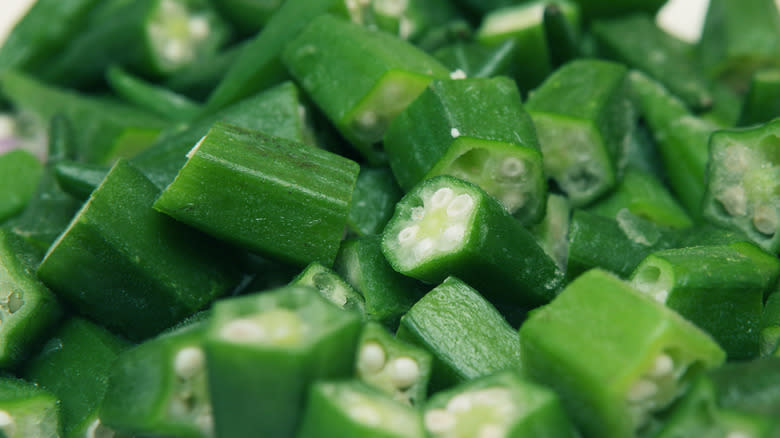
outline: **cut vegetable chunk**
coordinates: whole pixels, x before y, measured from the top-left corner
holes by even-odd
[[[59,414],[59,409],[57,397],[38,386],[25,381],[4,376],[0,381],[0,436],[7,438],[58,438],[62,435]]]

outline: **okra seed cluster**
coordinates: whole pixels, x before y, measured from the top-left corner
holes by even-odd
[[[7,436],[13,436],[16,429],[16,425],[14,419],[9,412],[4,410],[0,410],[0,432],[4,433]]]
[[[424,417],[425,428],[433,435],[442,438],[452,438],[470,436],[477,438],[492,438],[505,436],[513,415],[517,414],[522,408],[512,397],[510,392],[504,388],[497,387],[470,391],[456,395],[448,401],[444,408],[437,408],[426,410]]]
[[[371,382],[377,382],[380,386],[389,385],[396,399],[410,403],[411,390],[414,385],[419,383],[421,375],[420,364],[413,358],[406,356],[390,356],[379,343],[371,341],[363,344],[358,353],[357,369],[359,377]]]

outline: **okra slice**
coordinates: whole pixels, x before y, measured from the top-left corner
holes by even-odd
[[[461,76],[487,78],[497,76],[506,76],[513,77],[517,62],[517,44],[515,40],[510,39],[497,46],[489,47],[477,42],[459,42],[445,46],[433,52],[433,56],[452,71],[451,76],[457,77]]]
[[[334,271],[316,262],[312,262],[298,275],[291,281],[290,285],[297,285],[315,287],[326,299],[342,309],[353,311],[363,316],[366,314],[365,305],[365,301],[362,295],[358,292],[346,281]]]
[[[474,380],[435,394],[425,406],[424,423],[429,436],[436,438],[520,438],[530,436],[545,438],[572,438],[579,436],[571,424],[557,395],[551,390],[520,377],[519,372],[508,370]]]
[[[204,346],[206,357],[209,390],[211,395],[215,425],[215,435],[221,437],[256,436],[293,437],[298,426],[308,388],[314,380],[346,378],[351,375],[354,362],[355,349],[362,319],[355,313],[342,310],[325,300],[315,289],[304,286],[289,286],[277,290],[220,301],[216,303]]]
[[[534,305],[543,304],[551,300],[562,286],[564,274],[537,243],[533,235],[518,221],[510,215],[499,201],[471,183],[444,175],[425,180],[408,193],[397,205],[395,214],[383,232],[382,251],[393,269],[405,275],[432,283],[440,282],[450,275],[456,276],[476,288],[489,299],[498,303]]]
[[[448,0],[372,0],[369,8],[374,23],[379,29],[409,41],[416,42],[425,36],[431,29],[443,26],[455,19],[459,14],[457,8]]]
[[[110,167],[98,164],[92,164],[71,160],[64,160],[57,163],[53,168],[53,172],[56,182],[64,192],[76,199],[83,201],[88,199],[93,190],[98,187],[105,177],[110,169]]]
[[[11,217],[22,211],[33,196],[43,173],[43,164],[31,153],[22,149],[17,149],[0,155],[0,223],[4,222]]]
[[[780,346],[780,292],[780,283],[774,291],[769,294],[764,305],[760,328],[760,348],[759,352],[762,357],[767,356],[776,355],[780,356],[778,353]]]
[[[746,95],[744,98],[739,121],[739,126],[747,126],[761,123],[765,123],[775,118],[780,117],[780,68],[760,70],[753,75]]]
[[[691,379],[702,370],[721,364],[725,357],[723,350],[705,333],[674,312],[605,271],[594,269],[576,278],[551,304],[531,313],[519,331],[524,371],[535,380],[551,387],[559,394],[575,424],[588,436],[613,437],[631,437],[686,390]],[[603,315],[617,315],[607,319]]]
[[[719,225],[740,230],[766,250],[775,254],[780,253],[780,118],[766,124],[744,129],[716,131],[710,138],[710,151],[707,172],[707,182],[703,205],[703,214],[705,218]]]
[[[7,438],[27,438],[31,437],[48,438],[58,438],[62,435],[59,414],[59,404],[56,396],[38,386],[22,380],[4,376],[0,381],[0,423],[0,436]]]
[[[230,21],[234,28],[244,36],[250,36],[256,34],[266,25],[283,3],[283,0],[222,0],[224,1],[215,2],[214,6],[218,8],[219,12]]]
[[[461,382],[488,375],[504,369],[520,369],[523,365],[520,352],[518,334],[491,304],[469,285],[454,277],[448,277],[445,281],[424,296],[402,318],[397,334],[397,338],[422,347],[431,352],[434,358],[431,385],[433,390],[443,389]]]
[[[400,186],[407,191],[424,179],[443,174],[450,175],[472,182],[502,202],[507,210],[525,224],[538,222],[543,215],[546,198],[546,186],[541,155],[533,123],[522,107],[520,94],[514,82],[507,78],[469,78],[433,81],[423,93],[392,121],[384,138],[384,147],[391,168]]]
[[[134,340],[150,337],[206,306],[213,299],[226,293],[240,281],[240,273],[228,248],[152,209],[152,205],[159,193],[158,189],[135,168],[124,160],[119,160],[74,218],[69,226],[51,247],[38,268],[38,276],[61,297],[81,313]]]
[[[733,246],[703,246],[666,250],[653,253],[642,261],[631,275],[631,283],[635,288],[669,307],[710,334],[728,354],[729,360],[751,359],[759,354],[759,334],[764,295],[780,274],[780,263],[776,258],[747,243]]]
[[[611,62],[596,60],[575,60],[561,67],[548,77],[530,96],[525,106],[531,116],[536,127],[544,162],[545,173],[568,195],[574,206],[584,206],[608,191],[616,184],[621,161],[624,155],[624,146],[634,126],[634,112],[627,93],[627,72],[624,66]]]
[[[122,99],[143,109],[172,121],[188,121],[194,118],[200,110],[200,106],[196,103],[185,97],[163,87],[151,83],[137,77],[117,66],[111,66],[106,73],[106,78],[113,91]]]
[[[667,227],[680,228],[686,228],[693,225],[692,220],[681,206],[659,179],[650,174],[630,166],[626,170],[622,179],[611,194],[591,205],[587,210],[607,217],[616,218],[620,211],[625,208],[634,215]]]
[[[549,53],[550,64],[555,69],[581,55],[580,38],[578,26],[579,22],[573,24],[569,19],[566,9],[557,3],[551,2],[544,6],[543,19],[545,36]]]
[[[569,248],[568,250],[569,243],[568,236],[571,219],[571,208],[568,199],[564,196],[556,194],[550,194],[547,199],[546,211],[544,217],[540,223],[534,225],[531,230],[542,249],[555,261],[557,265],[562,271],[566,270]]]
[[[181,438],[205,438],[214,437],[212,411],[207,384],[206,360],[203,346],[208,320],[203,319],[172,330],[121,353],[112,366],[105,393],[100,409],[100,422],[107,427],[130,434],[145,436],[173,436]]]
[[[371,437],[382,438],[422,438],[426,437],[422,422],[420,411],[392,399],[383,393],[358,381],[345,381],[335,382],[326,381],[313,384],[310,389],[305,412],[299,432],[295,436],[299,438],[328,438],[332,437],[355,438]]]
[[[355,369],[356,378],[388,395],[393,399],[418,408],[425,401],[428,383],[431,375],[433,356],[425,350],[396,338],[389,333],[386,328],[375,322],[368,322],[364,326],[359,339]]]
[[[407,42],[382,32],[373,31],[330,15],[324,15],[315,19],[293,40],[287,45],[281,57],[290,73],[337,128],[363,156],[373,162],[382,161],[381,150],[378,146],[390,122],[420,94],[433,79],[447,77],[450,73],[434,58]]]
[[[396,330],[400,317],[427,291],[427,287],[418,281],[396,272],[383,255],[380,236],[369,236],[364,238],[350,239],[342,242],[335,264],[334,269],[365,298],[366,316],[370,320],[377,321],[392,330]]]
[[[24,239],[5,228],[0,228],[0,281],[2,298],[0,298],[0,367],[7,368],[17,364],[35,350],[58,320],[63,312],[54,295],[35,275],[35,268],[39,260],[38,254]]]
[[[100,422],[98,415],[98,411],[107,388],[109,376],[120,353],[130,346],[127,341],[86,320],[78,318],[71,318],[64,323],[42,348],[40,352],[25,365],[24,378],[51,392],[58,398],[62,424],[65,438],[98,437],[103,435],[112,436],[113,430]]]
[[[361,166],[353,193],[346,224],[351,232],[359,236],[367,236],[380,234],[389,220],[392,216],[394,207],[404,194],[396,182],[390,169],[385,167],[373,168]]]
[[[359,168],[355,162],[329,152],[303,144],[218,122],[189,153],[189,158],[174,180],[161,194],[154,204],[155,209],[214,236],[255,252],[297,265],[304,265],[316,261],[332,267],[345,228],[348,211]]]

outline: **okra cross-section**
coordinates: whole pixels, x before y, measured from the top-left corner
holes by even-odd
[[[703,369],[719,365],[726,358],[722,349],[705,333],[673,311],[635,290],[628,284],[606,272],[594,269],[578,277],[550,304],[532,313],[519,330],[524,372],[536,381],[550,386],[560,395],[571,417],[586,436],[607,438],[632,437],[658,413],[684,392],[691,378]]]
[[[392,121],[384,139],[385,151],[394,174],[401,187],[408,190],[423,179],[442,174],[447,174],[472,182],[500,200],[507,210],[526,224],[538,222],[543,214],[546,197],[546,187],[540,150],[531,118],[523,109],[520,94],[514,82],[507,78],[469,78],[433,81],[423,93]]]
[[[475,185],[450,176],[444,175],[425,180],[408,193],[397,205],[395,214],[383,232],[383,252],[394,269],[403,274],[432,283],[440,282],[450,275],[456,276],[476,288],[490,300],[512,304],[538,305],[550,301],[562,285],[563,274],[554,262],[537,243],[533,235],[494,198]]]
[[[33,437],[46,438],[58,438],[62,435],[60,421],[58,401],[56,396],[34,384],[22,380],[4,376],[0,381],[0,436],[7,438],[29,438]]]
[[[212,403],[216,437],[293,437],[300,421],[306,395],[310,385],[314,380],[347,378],[352,375],[355,349],[361,325],[361,317],[355,313],[340,309],[326,300],[313,288],[306,286],[289,286],[280,289],[216,302],[204,347],[207,365],[208,385]]]
[[[326,151],[302,144],[217,122],[191,151],[188,160],[175,179],[163,192],[154,204],[154,208],[214,236],[263,255],[302,266],[314,261],[332,267],[343,234],[359,167],[355,162]]]
[[[431,438],[521,438],[526,437],[549,438],[573,438],[578,436],[566,414],[558,397],[552,390],[524,379],[514,370],[503,371],[459,385],[449,390],[436,393],[426,405],[424,413],[424,425]]]
[[[289,283],[292,285],[300,285],[313,287],[319,291],[326,299],[342,309],[353,311],[362,316],[366,314],[366,305],[365,300],[361,294],[357,291],[345,280],[334,271],[316,262],[314,262],[309,265],[297,276]]]

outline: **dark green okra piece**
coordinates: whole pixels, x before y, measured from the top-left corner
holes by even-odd
[[[776,3],[771,0],[713,0],[709,3],[698,47],[698,53],[701,62],[709,74],[723,80],[739,91],[746,91],[751,75],[758,69],[764,67],[780,67],[780,16]]]
[[[590,206],[587,210],[606,217],[616,218],[618,213],[625,208],[634,215],[661,225],[676,228],[686,228],[693,225],[692,220],[660,180],[650,174],[629,166],[613,192]]]
[[[323,381],[314,383],[309,391],[308,398],[300,429],[295,438],[329,438],[337,436],[343,438],[362,438],[366,437],[385,438],[426,438],[420,411],[393,399],[378,390],[359,381]]]
[[[599,60],[575,60],[561,67],[546,79],[531,95],[525,106],[535,123],[544,161],[545,173],[568,195],[574,206],[582,206],[591,202],[611,189],[617,182],[623,157],[623,146],[635,123],[633,107],[629,99],[626,67],[618,64]]]
[[[536,224],[530,228],[540,246],[556,263],[561,270],[565,271],[567,266],[569,241],[568,236],[571,219],[571,208],[568,199],[564,196],[556,194],[550,194],[547,199],[547,203],[544,217],[540,223]]]
[[[39,253],[22,238],[6,228],[0,228],[0,281],[3,297],[0,301],[0,367],[7,368],[16,365],[35,350],[62,315],[62,310],[54,295],[35,275],[35,269],[39,261]]]
[[[304,286],[290,286],[280,289],[216,302],[204,346],[215,425],[215,435],[220,437],[263,436],[284,438],[293,437],[301,419],[305,398],[311,383],[317,380],[346,378],[351,376],[356,346],[361,324],[360,315],[340,309],[323,298],[315,289]]]
[[[365,300],[361,294],[353,288],[350,284],[334,271],[317,262],[312,262],[299,274],[290,282],[290,285],[297,285],[315,287],[326,299],[342,309],[353,311],[362,316],[366,316],[366,307]]]
[[[62,436],[62,430],[60,420],[60,408],[58,398],[48,391],[38,386],[23,380],[10,377],[1,377],[0,382],[0,436],[7,438],[58,438]]]
[[[646,13],[653,17],[666,2],[666,0],[624,0],[620,1],[608,0],[573,0],[581,8],[584,21],[589,22],[596,19],[622,16],[633,13]]]
[[[769,294],[765,302],[761,321],[759,339],[760,341],[759,352],[762,357],[774,355],[780,356],[780,292],[780,284],[779,282],[774,291]]]
[[[475,184],[500,201],[506,209],[524,224],[536,223],[543,217],[546,198],[546,184],[539,144],[531,118],[522,107],[520,94],[514,82],[507,78],[466,78],[433,81],[424,92],[392,121],[384,138],[384,147],[390,166],[400,186],[407,191],[424,179],[439,175],[451,175]]]
[[[221,50],[200,62],[186,66],[163,80],[161,84],[166,88],[201,102],[205,101],[240,54],[243,48],[251,40],[245,40]]]
[[[760,325],[764,296],[780,274],[780,261],[751,244],[742,242],[728,246],[699,246],[687,248],[663,250],[650,255],[641,262],[631,275],[631,283],[635,288],[675,311],[710,334],[727,353],[730,360],[741,360],[755,358],[759,352]]]
[[[472,26],[469,22],[462,18],[457,18],[435,27],[428,29],[415,43],[416,46],[429,53],[433,53],[440,61],[444,63],[443,59],[440,58],[434,54],[447,46],[453,46],[471,41],[473,31]]]
[[[26,150],[17,149],[0,154],[0,224],[19,213],[25,208],[35,192],[43,173],[43,166],[38,158]]]
[[[225,18],[228,19],[235,29],[242,35],[249,36],[257,34],[271,19],[284,2],[283,0],[223,0],[214,2],[214,5]]]
[[[363,156],[373,162],[382,161],[381,148],[377,147],[391,121],[418,96],[433,79],[447,77],[449,72],[434,58],[407,42],[382,32],[373,31],[330,15],[324,15],[315,19],[292,41],[286,46],[282,58],[290,73],[337,128]]]
[[[98,412],[108,385],[109,376],[120,353],[129,347],[128,342],[114,335],[103,328],[83,319],[71,318],[64,323],[44,346],[39,353],[26,364],[23,373],[25,378],[56,395],[60,402],[61,418],[65,438],[97,437],[113,433],[110,427],[102,424],[98,416]]]
[[[217,123],[189,153],[189,159],[174,180],[162,193],[154,204],[155,209],[214,236],[263,255],[301,266],[316,261],[332,267],[342,238],[359,167],[355,162],[318,148],[221,123]]]
[[[578,30],[579,19],[575,24],[569,20],[568,9],[554,2],[550,2],[545,5],[543,15],[544,30],[549,54],[549,59],[551,67],[555,69],[568,62],[581,56],[579,28]]]
[[[188,121],[194,118],[200,111],[200,106],[196,103],[185,97],[158,85],[153,84],[133,75],[117,66],[112,66],[107,70],[106,78],[113,91],[125,101],[172,121]]]
[[[87,199],[94,189],[98,187],[103,180],[110,169],[107,165],[85,163],[72,160],[64,160],[57,163],[53,168],[53,172],[56,182],[64,192],[73,197],[83,201]]]
[[[448,277],[445,281],[425,295],[402,317],[397,338],[421,346],[432,353],[434,358],[431,380],[432,390],[440,390],[464,381],[473,379],[506,369],[520,370],[523,365],[519,347],[519,339],[517,333],[491,304],[469,285],[454,277]]]
[[[436,393],[425,406],[424,423],[429,436],[433,438],[467,437],[484,438],[520,438],[532,436],[542,438],[574,438],[579,436],[569,420],[557,395],[550,389],[525,379],[516,370],[506,370],[459,385],[449,390]]]
[[[365,298],[366,318],[379,322],[392,330],[396,329],[400,318],[427,290],[426,286],[414,279],[398,273],[388,263],[382,252],[380,236],[370,236],[362,238],[352,239],[343,241],[333,268]]]
[[[610,438],[635,436],[636,432],[685,391],[691,379],[702,370],[720,365],[726,355],[708,335],[668,308],[635,290],[627,283],[604,271],[594,269],[577,278],[550,304],[531,313],[519,331],[524,372],[537,382],[548,385],[559,394],[571,418],[586,436]]]
[[[517,62],[517,41],[510,39],[495,47],[486,46],[478,42],[459,42],[445,46],[433,52],[433,56],[452,71],[451,77],[472,77],[487,78],[497,76],[514,76]]]
[[[356,378],[373,387],[378,389],[395,400],[417,407],[421,406],[425,400],[432,369],[433,357],[428,351],[398,339],[389,333],[386,328],[375,322],[369,322],[364,325],[358,344],[358,350],[355,367]]]
[[[708,220],[718,225],[742,231],[751,239],[766,250],[775,254],[780,253],[780,118],[766,124],[742,129],[716,131],[710,138],[710,150],[707,168],[707,180],[703,203],[703,216]]]
[[[427,37],[432,30],[453,23],[461,23],[457,18],[460,12],[449,0],[407,0],[403,1],[387,0],[372,0],[370,8],[370,13],[375,26],[384,31],[415,43]]]
[[[773,119],[780,117],[780,68],[772,69],[759,70],[752,76],[750,85],[743,101],[739,122],[739,126],[745,126],[768,122]]]
[[[440,282],[450,275],[456,276],[474,287],[496,304],[539,305],[550,301],[563,285],[563,273],[537,243],[535,237],[494,198],[475,185],[447,175],[443,175],[422,181],[398,203],[395,214],[383,232],[382,251],[393,269],[405,275],[432,283]]]
[[[695,60],[691,48],[667,33],[658,26],[649,14],[637,14],[595,22],[592,29],[597,42],[599,55],[623,63],[632,68],[642,71],[665,86],[669,91],[680,98],[690,108],[695,111],[702,111],[711,107],[715,99],[711,90],[712,86],[705,77]]]
[[[353,193],[346,224],[351,232],[359,236],[367,236],[380,234],[391,217],[396,203],[402,198],[403,192],[396,182],[392,173],[389,168],[373,168],[361,166]]]
[[[159,436],[185,438],[209,438],[214,436],[212,411],[207,384],[206,361],[203,344],[209,319],[203,319],[182,326],[121,353],[111,368],[104,397],[100,409],[100,420],[102,424],[118,431],[139,436]]]
[[[213,240],[151,209],[159,190],[138,170],[124,160],[119,160],[74,218],[69,226],[52,246],[38,268],[38,276],[61,297],[81,313],[134,340],[150,337],[201,309],[214,299],[230,291],[240,281],[240,273],[229,250]]]

